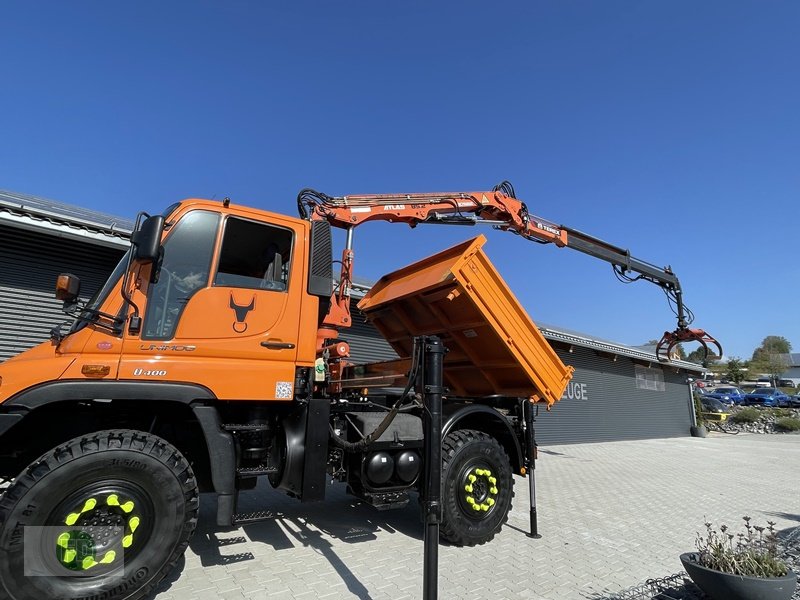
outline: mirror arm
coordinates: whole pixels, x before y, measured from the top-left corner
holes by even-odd
[[[142,211],[137,216],[133,233],[131,237],[132,250],[128,255],[127,263],[125,273],[122,284],[121,293],[126,303],[133,308],[133,313],[130,318],[129,333],[134,334],[138,333],[141,327],[141,318],[139,315],[139,308],[133,300],[128,290],[130,279],[131,268],[136,242],[136,234],[140,229],[142,222],[150,215]]]

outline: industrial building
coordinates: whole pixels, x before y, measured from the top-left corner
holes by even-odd
[[[133,227],[132,220],[88,210],[30,195],[0,191],[0,360],[4,360],[49,338],[51,329],[68,320],[53,295],[54,283],[59,273],[70,272],[82,280],[81,297],[88,298],[100,287],[124,253]],[[692,422],[692,401],[688,381],[704,370],[697,365],[681,361],[661,364],[652,352],[626,346],[557,327],[540,325],[540,329],[564,362],[575,367],[575,374],[562,400],[549,412],[541,411],[537,423],[537,437],[541,445],[687,436]],[[354,324],[345,336],[353,349],[353,359],[358,362],[394,358],[394,352],[354,307]],[[355,291],[366,292],[368,284],[362,282]]]

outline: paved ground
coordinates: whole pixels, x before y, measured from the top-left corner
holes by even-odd
[[[800,526],[800,435],[769,436],[712,434],[706,439],[688,438],[542,447],[536,472],[541,540],[528,539],[528,482],[517,477],[515,505],[506,528],[490,543],[474,548],[440,547],[440,592],[441,599],[600,599],[649,579],[680,572],[679,553],[693,549],[694,536],[706,519],[737,525],[744,514],[758,521],[775,520],[780,531]],[[215,531],[212,498],[203,499],[200,525],[185,558],[152,599],[156,600],[233,600],[275,598],[299,599],[333,598],[386,599],[421,598],[422,579],[421,525],[415,502],[404,510],[380,513],[353,500],[337,485],[330,488],[327,502],[305,506],[271,491],[245,493],[244,510],[257,510],[265,498],[277,519],[231,531]]]

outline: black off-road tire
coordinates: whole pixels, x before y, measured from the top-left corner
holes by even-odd
[[[175,447],[155,435],[134,430],[108,430],[77,437],[53,449],[28,466],[0,497],[0,593],[15,600],[98,598],[105,600],[136,600],[148,595],[174,566],[184,552],[197,523],[199,500],[196,480],[189,463]]]
[[[492,539],[506,521],[512,505],[514,481],[508,456],[497,440],[485,433],[473,430],[459,430],[450,433],[444,438],[442,452],[443,459],[442,490],[443,517],[440,527],[440,537],[456,545],[467,546],[482,544]]]

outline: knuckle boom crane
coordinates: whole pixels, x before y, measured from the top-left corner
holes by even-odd
[[[422,223],[453,225],[490,225],[495,229],[516,234],[530,241],[573,249],[610,263],[617,278],[626,283],[641,280],[649,281],[662,288],[677,319],[677,327],[672,331],[665,331],[655,349],[658,360],[667,361],[674,346],[682,342],[698,342],[704,350],[704,365],[713,347],[722,355],[722,345],[704,330],[690,327],[694,317],[684,303],[682,289],[678,278],[669,266],[663,268],[633,257],[629,251],[564,225],[559,225],[531,214],[524,202],[516,198],[513,186],[505,180],[490,191],[444,193],[425,193],[358,195],[335,197],[310,189],[302,189],[297,198],[299,213],[304,219],[328,221],[332,226],[347,230],[346,246],[343,251],[339,286],[332,295],[330,309],[322,324],[332,329],[350,326],[350,290],[353,273],[353,229],[361,224],[373,221],[405,223],[412,227]]]

